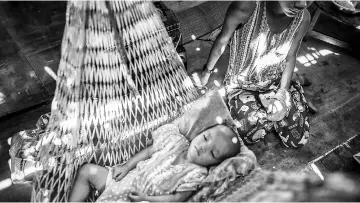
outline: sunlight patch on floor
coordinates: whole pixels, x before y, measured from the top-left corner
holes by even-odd
[[[0,191],[1,191],[11,186],[12,184],[11,178],[7,178],[7,179],[0,181]]]
[[[6,101],[6,97],[1,91],[0,93],[0,104],[4,103]]]
[[[320,59],[321,56],[326,56],[332,54],[338,56],[339,54],[327,49],[318,50],[313,47],[307,47],[307,49],[309,52],[303,55],[297,57],[297,61],[304,65],[305,67],[309,67],[312,65],[316,64],[318,59]]]

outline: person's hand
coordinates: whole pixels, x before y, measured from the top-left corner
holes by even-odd
[[[197,88],[204,88],[204,87],[208,82],[210,75],[210,73],[206,72],[204,72],[201,70],[197,71],[195,71],[191,73],[191,78],[194,84]]]
[[[120,181],[130,170],[130,168],[125,164],[123,165],[119,165],[114,167],[113,174],[113,179],[117,180],[115,181]]]
[[[267,113],[268,113],[267,119],[271,121],[278,121],[282,120],[285,116],[287,111],[286,98],[287,100],[289,96],[287,91],[283,89],[280,89],[274,96],[270,96],[270,103],[267,109]]]
[[[273,121],[278,121],[282,120],[285,116],[287,110],[286,107],[285,102],[280,101],[280,100],[275,99],[273,100],[272,100],[267,110],[268,115],[267,118],[268,120]]]
[[[128,197],[129,198],[131,202],[137,202],[146,201],[146,195],[143,194],[138,192],[131,192]]]

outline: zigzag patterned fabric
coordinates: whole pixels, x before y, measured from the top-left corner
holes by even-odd
[[[125,162],[133,155],[152,143],[150,131],[162,124],[169,122],[183,112],[183,106],[198,98],[198,94],[187,74],[161,19],[152,3],[147,1],[70,1],[67,6],[66,23],[61,50],[61,60],[59,66],[57,84],[49,124],[45,135],[41,139],[37,147],[39,151],[38,157],[45,170],[41,175],[37,175],[34,181],[32,197],[33,202],[50,202],[66,201],[78,169],[83,163],[88,162],[110,166]]]

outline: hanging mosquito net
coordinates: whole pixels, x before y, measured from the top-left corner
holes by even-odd
[[[45,135],[41,139],[38,145],[40,163],[46,170],[35,178],[32,196],[32,201],[38,202],[42,201],[66,201],[78,168],[85,162],[90,162],[102,165],[112,166],[123,162],[145,147],[151,144],[151,131],[163,123],[169,122],[183,111],[183,107],[198,97],[197,91],[193,86],[186,72],[166,30],[152,3],[145,1],[70,1],[67,6],[66,21],[61,50],[61,60],[59,66],[57,84],[49,124]]]

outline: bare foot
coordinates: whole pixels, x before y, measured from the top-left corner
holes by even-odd
[[[299,74],[298,78],[301,85],[302,86],[310,86],[312,83],[308,78],[300,75]]]

